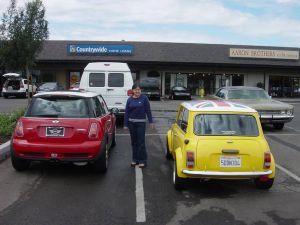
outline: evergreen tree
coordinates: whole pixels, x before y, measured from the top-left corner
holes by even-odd
[[[0,61],[5,68],[11,70],[18,70],[25,71],[28,81],[31,81],[30,69],[34,67],[37,55],[42,49],[44,41],[48,38],[49,34],[48,29],[48,23],[45,17],[45,8],[41,0],[33,0],[26,3],[24,8],[16,9],[16,0],[11,0],[10,5],[5,13],[3,13],[2,22],[0,25]]]

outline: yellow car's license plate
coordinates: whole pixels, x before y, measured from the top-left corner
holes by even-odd
[[[232,167],[236,168],[237,167],[241,167],[241,159],[240,157],[230,156],[221,156],[220,159],[220,167]]]

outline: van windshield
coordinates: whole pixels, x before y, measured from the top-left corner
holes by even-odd
[[[258,136],[259,133],[255,117],[250,115],[234,114],[200,114],[195,117],[194,124],[194,133],[197,135],[203,135],[208,136],[212,135],[221,136]]]

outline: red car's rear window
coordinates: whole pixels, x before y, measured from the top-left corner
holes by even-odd
[[[85,98],[69,98],[65,97],[55,98],[51,97],[49,98],[45,98],[37,97],[39,98],[34,98],[29,109],[26,114],[26,117],[42,117],[65,118],[89,118],[88,107],[87,103]]]

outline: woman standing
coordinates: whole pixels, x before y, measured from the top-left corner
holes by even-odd
[[[147,163],[147,155],[145,143],[146,118],[146,114],[151,127],[153,130],[153,121],[150,106],[149,100],[148,100],[147,96],[141,95],[141,89],[138,84],[134,84],[132,87],[133,92],[133,96],[129,97],[126,104],[124,120],[124,129],[129,129],[131,138],[132,152],[132,159],[131,166],[135,166],[137,165],[141,168],[146,167]]]

